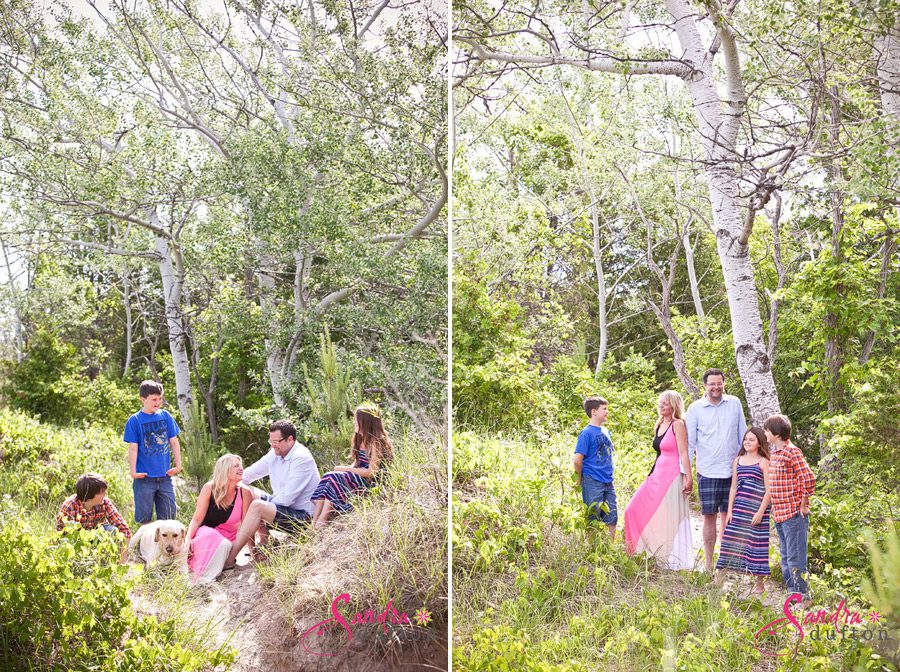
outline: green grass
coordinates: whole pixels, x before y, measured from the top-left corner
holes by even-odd
[[[371,636],[371,642],[380,656],[395,660],[429,644],[445,643],[448,618],[447,581],[447,518],[446,449],[437,438],[431,444],[409,436],[395,438],[395,458],[378,486],[365,496],[356,498],[353,512],[334,518],[324,530],[301,532],[276,550],[268,563],[260,567],[260,576],[270,584],[282,610],[297,621],[311,617],[326,618],[333,598],[343,593],[351,595],[350,605],[341,612],[346,614],[369,609],[381,612],[390,600],[399,612],[406,612],[411,619],[421,607],[430,612],[433,619],[427,628],[418,625],[393,628],[386,634],[375,628],[359,631],[354,638]]]
[[[755,632],[781,615],[758,601],[716,589],[705,574],[662,570],[646,556],[627,557],[620,537],[613,543],[603,527],[588,523],[570,471],[574,436],[543,437],[540,443],[464,432],[454,435],[453,500],[454,670],[744,670],[783,670],[895,669],[892,664],[865,646],[849,641],[839,645],[806,638],[796,659],[788,660],[763,656],[753,645]],[[637,438],[626,434],[616,440],[616,480],[621,526],[628,499],[647,472],[653,455]],[[820,584],[816,603],[837,605],[841,596],[828,584]],[[790,645],[790,633],[783,633],[776,643]]]

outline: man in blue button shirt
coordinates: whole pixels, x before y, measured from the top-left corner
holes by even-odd
[[[706,395],[691,404],[687,412],[685,420],[687,430],[689,455],[692,461],[696,453],[697,479],[703,517],[703,536],[706,570],[712,574],[714,567],[714,549],[717,536],[717,515],[720,520],[723,532],[726,522],[732,475],[732,464],[740,449],[743,437],[747,427],[741,402],[738,398],[724,393],[724,372],[714,368],[706,371],[703,376]]]

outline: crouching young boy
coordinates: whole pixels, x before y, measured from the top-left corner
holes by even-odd
[[[68,497],[62,504],[56,518],[56,530],[63,531],[66,521],[78,522],[85,529],[94,529],[100,527],[114,534],[119,531],[124,537],[120,562],[125,562],[128,544],[132,534],[126,522],[114,504],[106,496],[108,485],[106,480],[97,474],[87,473],[78,478],[75,488],[76,493]]]

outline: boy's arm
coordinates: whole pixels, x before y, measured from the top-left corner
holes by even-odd
[[[109,523],[115,526],[125,537],[127,547],[127,542],[131,540],[132,535],[131,531],[123,517],[113,503],[107,499],[106,502],[106,512]]]
[[[65,502],[60,508],[57,514],[56,519],[56,530],[61,532],[64,528],[64,523],[67,518],[67,514]]]
[[[810,513],[809,500],[815,489],[815,476],[811,469],[806,462],[799,448],[795,447],[794,460],[794,467],[795,473],[799,482],[801,493],[800,514],[808,517]]]
[[[136,472],[136,466],[138,451],[138,443],[128,443],[128,454],[129,458],[130,474],[133,479],[138,479],[146,477],[148,475],[143,472],[140,473]]]
[[[169,439],[170,448],[174,459],[174,467],[166,471],[167,476],[172,476],[181,472],[182,470],[182,465],[180,449],[180,443],[176,435]]]
[[[582,469],[583,465],[584,455],[580,453],[575,453],[573,456],[573,462],[574,470],[577,476],[577,486],[580,487],[582,483]]]

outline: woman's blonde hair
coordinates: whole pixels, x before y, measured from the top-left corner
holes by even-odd
[[[667,390],[659,395],[658,402],[665,400],[673,407],[673,419],[683,419],[685,414],[683,398],[677,391],[671,390]],[[657,426],[662,420],[662,416],[659,416]]]
[[[213,500],[218,508],[225,508],[226,504],[225,499],[227,493],[228,483],[228,474],[231,466],[235,460],[242,464],[242,460],[240,456],[233,454],[224,454],[216,461],[211,482],[211,492]]]

